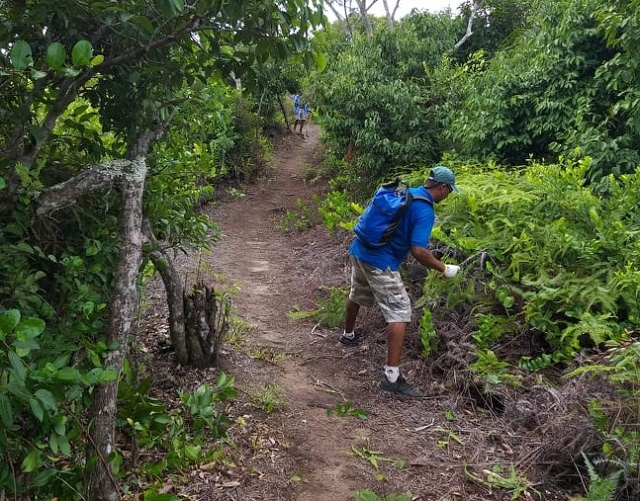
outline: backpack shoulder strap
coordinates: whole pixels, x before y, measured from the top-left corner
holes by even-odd
[[[433,201],[427,197],[422,196],[418,195],[413,195],[412,198],[412,200],[421,200],[426,202],[430,205],[433,206]]]

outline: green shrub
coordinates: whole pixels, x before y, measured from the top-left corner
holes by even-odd
[[[586,345],[600,345],[610,339],[618,339],[625,329],[637,325],[640,312],[640,286],[637,278],[640,268],[640,248],[637,243],[640,221],[635,208],[640,202],[640,174],[608,178],[605,194],[583,185],[584,174],[589,165],[588,159],[577,163],[567,161],[561,164],[547,165],[533,163],[528,168],[507,173],[493,168],[460,175],[463,195],[439,208],[440,225],[433,230],[434,238],[470,256],[480,252],[486,255],[484,272],[488,275],[482,288],[467,289],[463,296],[471,303],[497,307],[521,324],[543,334],[552,351],[570,357]],[[431,298],[451,296],[453,285],[459,292],[469,285],[464,280],[459,283],[444,282],[431,275],[426,281],[425,295]]]

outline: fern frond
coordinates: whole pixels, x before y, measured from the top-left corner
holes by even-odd
[[[583,501],[613,501],[616,490],[617,489],[622,470],[618,470],[610,474],[606,477],[601,477],[596,470],[595,466],[587,457],[584,453],[582,453],[589,477],[590,481],[586,497],[582,497]]]

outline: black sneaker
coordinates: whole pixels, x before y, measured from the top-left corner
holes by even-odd
[[[338,346],[347,347],[351,347],[360,344],[362,340],[362,336],[359,332],[355,332],[353,338],[348,337],[343,334],[340,337],[338,341]]]
[[[407,397],[422,397],[422,392],[418,389],[409,384],[404,377],[400,375],[395,383],[391,383],[386,376],[383,376],[382,380],[379,382],[378,387],[383,390],[402,396]]]

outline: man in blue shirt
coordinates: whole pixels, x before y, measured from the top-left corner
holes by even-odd
[[[306,98],[296,95],[298,101],[294,100],[294,110],[295,120],[293,130],[294,134],[296,132],[296,128],[299,124],[299,135],[303,138],[303,128],[310,112],[310,106],[306,99]]]
[[[446,264],[435,257],[428,249],[431,232],[435,221],[433,204],[417,199],[409,207],[389,244],[375,248],[367,247],[356,236],[349,250],[352,263],[351,288],[347,302],[344,331],[339,339],[339,346],[353,346],[360,341],[360,335],[354,331],[357,316],[361,306],[370,307],[378,303],[388,325],[387,344],[387,358],[383,377],[378,386],[383,390],[410,397],[420,397],[422,392],[408,383],[402,375],[399,368],[401,353],[407,325],[411,320],[411,304],[399,271],[400,266],[410,252],[417,261],[427,267],[438,271],[448,278],[454,277],[459,272],[459,266]],[[455,184],[455,175],[448,167],[438,166],[432,169],[424,186],[410,189],[413,195],[431,200],[435,204],[447,198],[452,191],[460,193]]]

